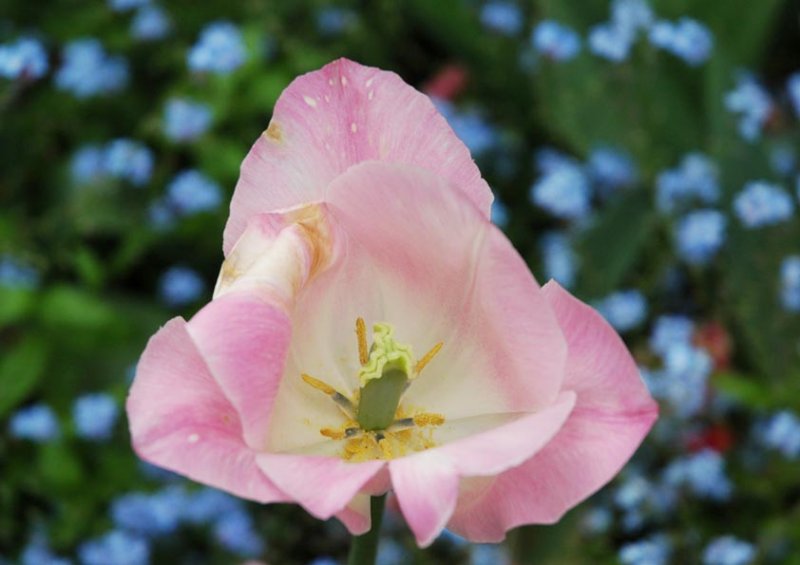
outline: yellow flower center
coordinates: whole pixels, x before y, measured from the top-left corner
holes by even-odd
[[[433,447],[435,443],[432,437],[433,428],[444,423],[444,416],[434,413],[418,412],[406,413],[400,402],[403,394],[413,380],[442,348],[443,343],[438,343],[420,359],[414,362],[411,347],[395,341],[393,327],[386,323],[376,323],[373,328],[373,341],[370,347],[367,342],[366,327],[362,318],[358,318],[356,322],[360,368],[358,376],[361,387],[350,397],[336,390],[325,382],[306,374],[300,375],[304,382],[321,392],[331,397],[346,417],[345,423],[337,428],[322,427],[320,434],[332,440],[344,441],[341,457],[346,460],[356,462],[377,459],[391,459]]]

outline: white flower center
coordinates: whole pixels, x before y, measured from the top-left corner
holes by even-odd
[[[332,398],[346,418],[345,424],[337,428],[320,428],[320,434],[330,439],[345,441],[340,456],[346,460],[355,462],[376,459],[390,459],[433,447],[432,428],[444,424],[445,418],[439,414],[420,412],[409,412],[401,405],[402,396],[413,380],[443,347],[443,343],[439,342],[421,358],[414,363],[411,348],[394,340],[394,328],[386,323],[375,324],[373,331],[373,343],[368,347],[364,320],[358,317],[356,328],[360,364],[359,377],[361,387],[350,395],[338,391],[326,383],[307,374],[300,375],[304,382]]]

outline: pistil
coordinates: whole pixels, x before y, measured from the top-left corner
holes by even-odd
[[[442,425],[445,420],[443,416],[435,413],[420,413],[410,416],[399,406],[402,395],[413,380],[444,346],[442,342],[437,343],[421,358],[415,362],[410,346],[398,343],[394,338],[392,325],[377,322],[373,327],[373,343],[368,345],[365,321],[358,317],[356,324],[359,360],[361,365],[358,375],[361,386],[353,394],[353,400],[324,382],[307,374],[301,374],[302,380],[315,389],[329,396],[347,417],[347,423],[339,428],[320,428],[320,434],[333,440],[345,440],[343,457],[347,460],[360,461],[371,459],[390,459],[434,446],[430,428]]]
[[[400,398],[406,388],[414,367],[413,358],[410,346],[398,343],[393,336],[393,327],[384,323],[375,324],[373,328],[373,341],[365,363],[363,353],[363,321],[360,317],[356,323],[356,329],[359,339],[359,350],[362,367],[358,374],[361,382],[357,418],[360,427],[367,431],[384,430],[394,422]]]

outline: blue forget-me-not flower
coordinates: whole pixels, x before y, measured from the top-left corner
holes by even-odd
[[[758,228],[781,223],[791,218],[794,212],[794,204],[790,195],[780,186],[763,181],[752,181],[747,183],[734,199],[733,204],[734,211],[744,226],[748,228]]]
[[[703,565],[748,565],[756,558],[756,551],[753,545],[747,542],[730,535],[714,538],[706,547],[703,552]]]
[[[81,396],[73,404],[73,418],[77,435],[86,439],[97,440],[105,440],[110,438],[119,415],[119,408],[116,401],[111,395],[104,393],[94,393]]]
[[[99,40],[91,38],[86,38],[71,41],[64,47],[62,55],[62,63],[55,76],[56,87],[82,99],[98,95],[111,93],[121,90],[127,85],[129,72],[127,62],[122,56],[112,56],[107,54]]]
[[[707,263],[714,257],[725,241],[727,218],[719,211],[711,209],[704,209],[691,212],[679,220],[675,226],[674,237],[676,252],[681,259],[692,265],[703,265]]]
[[[15,79],[32,80],[40,78],[47,72],[49,67],[48,56],[41,42],[33,37],[22,37],[13,42],[0,45],[0,76],[9,79]]]
[[[245,63],[247,56],[247,52],[243,37],[239,28],[229,21],[216,21],[209,24],[203,29],[197,42],[191,49],[188,55],[188,67],[195,72],[211,72],[221,74],[227,74],[235,70]]]
[[[531,36],[531,42],[536,52],[555,61],[567,61],[574,58],[580,52],[581,46],[581,40],[577,33],[569,27],[554,20],[544,20],[537,25],[534,29]]]

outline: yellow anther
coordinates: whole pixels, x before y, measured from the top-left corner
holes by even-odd
[[[443,346],[443,342],[439,342],[420,359],[419,359],[414,368],[414,374],[418,375],[431,360],[436,356]]]
[[[326,383],[302,372],[301,377],[305,383],[331,397],[332,400],[348,419],[354,420],[355,416],[355,410],[353,401]]]
[[[314,388],[328,395],[333,395],[337,393],[335,389],[326,383],[311,376],[304,373],[300,375],[304,382],[305,382]]]
[[[413,416],[413,420],[414,424],[419,427],[432,426],[436,426],[441,425],[445,422],[445,418],[442,415],[433,413],[424,413]]]
[[[366,365],[369,359],[369,354],[366,333],[366,327],[363,318],[358,317],[356,321],[356,331],[358,342],[359,361],[362,366]]]
[[[335,440],[339,440],[345,438],[345,433],[343,430],[339,430],[330,428],[320,428],[320,434],[324,436]]]

